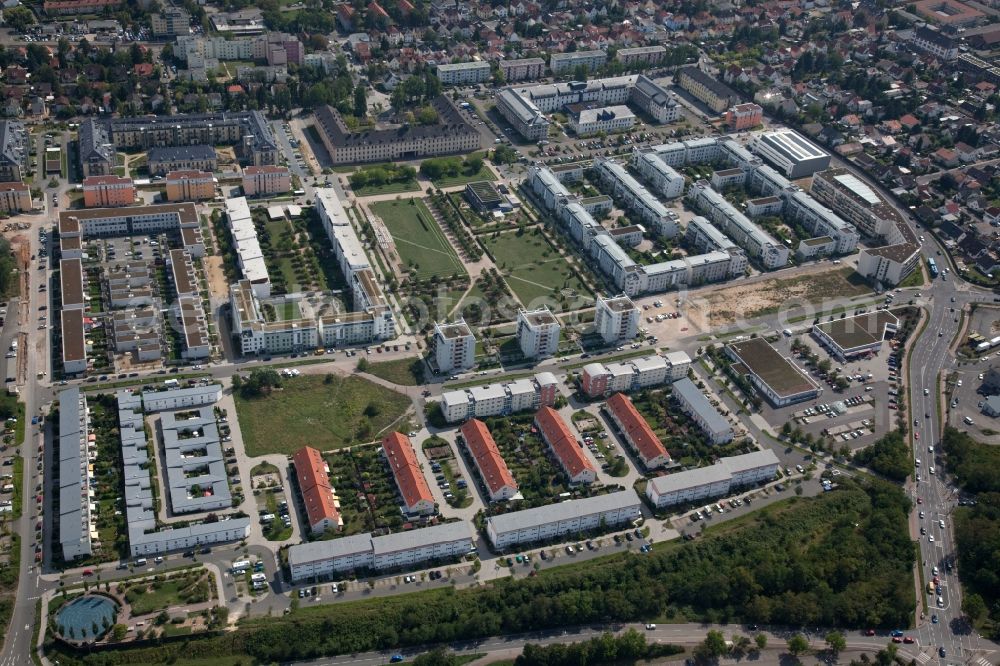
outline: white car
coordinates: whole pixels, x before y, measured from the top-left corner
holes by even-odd
[[[945,528],[945,524],[943,520],[939,520],[938,523],[940,528],[943,529]]]
[[[923,389],[923,393],[925,396],[929,395],[929,389],[925,388]]]
[[[933,543],[935,540],[934,536],[933,535],[929,535],[929,542]]]
[[[935,469],[934,467],[930,467],[929,469],[929,473],[932,475],[936,474],[935,473]]]

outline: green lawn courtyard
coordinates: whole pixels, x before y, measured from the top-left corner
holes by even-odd
[[[237,393],[235,402],[247,454],[251,457],[272,453],[289,454],[306,445],[325,451],[374,440],[381,432],[399,419],[411,405],[409,398],[359,377],[332,375],[306,375],[284,380],[281,388],[264,397],[247,399]]]
[[[585,306],[578,299],[585,298],[588,304],[593,302],[592,294],[569,267],[566,262],[536,228],[519,235],[515,232],[484,235],[479,237],[492,256],[511,289],[525,307],[536,307],[545,301],[554,312]]]
[[[402,263],[413,268],[417,277],[424,279],[436,276],[448,277],[456,273],[463,276],[466,270],[448,240],[423,201],[417,198],[378,202],[371,205],[371,211],[382,219],[393,238]]]

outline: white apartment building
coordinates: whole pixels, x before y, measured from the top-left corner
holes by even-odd
[[[724,458],[713,465],[656,477],[647,483],[646,496],[655,507],[662,508],[725,496],[738,489],[765,483],[773,479],[779,467],[779,461],[770,449]]]
[[[437,76],[443,85],[465,85],[482,83],[488,81],[491,76],[491,66],[489,62],[481,61],[470,61],[472,62],[450,63],[437,65],[436,70]]]
[[[559,394],[558,389],[559,382],[551,372],[541,372],[530,378],[519,379],[504,383],[480,386],[457,390],[446,391],[441,395],[440,409],[447,422],[454,423],[473,418],[481,418],[515,413],[553,405]]]
[[[629,489],[582,499],[567,500],[560,503],[493,516],[487,519],[486,530],[489,539],[495,549],[504,550],[521,544],[554,540],[561,536],[577,534],[599,529],[613,529],[630,523],[641,517],[641,502],[634,490]]]
[[[252,219],[246,197],[227,198],[225,205],[226,216],[236,251],[239,267],[245,279],[249,281],[256,295],[263,298],[270,296],[271,286],[269,275],[263,254],[260,247],[256,229]]]
[[[773,270],[787,265],[790,253],[789,248],[756,225],[739,211],[705,181],[697,181],[688,193],[688,198],[703,211],[706,217],[752,257],[758,259],[765,268]]]
[[[517,335],[521,350],[525,358],[541,358],[553,356],[557,353],[560,339],[561,327],[557,319],[546,306],[532,311],[519,310],[517,321]]]
[[[462,371],[475,367],[475,338],[470,328],[462,318],[452,323],[435,323],[434,338],[435,360],[438,370],[445,373],[456,371]]]
[[[675,199],[683,196],[685,187],[685,178],[671,166],[665,162],[659,154],[651,151],[637,151],[633,154],[632,165],[653,188],[657,192],[666,199]]]
[[[179,386],[176,381],[171,385],[168,380],[164,385],[163,389],[153,391],[147,390],[142,393],[142,405],[147,413],[164,411],[212,405],[222,398],[222,386],[218,384],[208,384],[185,387]]]
[[[646,46],[627,48],[619,48],[614,58],[627,67],[638,65],[654,65],[660,63],[666,55],[666,48],[661,45]]]
[[[92,555],[92,541],[98,538],[96,523],[96,505],[91,502],[93,462],[97,455],[96,446],[91,450],[89,443],[90,427],[89,412],[86,396],[77,388],[69,388],[59,392],[59,484],[58,488],[60,545],[64,561]]]
[[[659,234],[668,238],[674,238],[679,232],[676,217],[620,164],[611,159],[599,157],[595,161],[595,168],[602,184],[611,190],[611,195],[622,202],[623,206],[638,218],[640,222],[653,226]]]
[[[581,375],[581,387],[587,396],[593,398],[620,392],[624,393],[660,385],[685,377],[692,361],[685,352],[671,352],[664,355],[650,355],[616,362],[602,363],[594,362],[583,367]]]
[[[635,125],[636,117],[628,107],[623,105],[615,105],[615,106],[581,109],[577,112],[571,114],[569,120],[569,126],[578,137],[587,137],[601,133],[610,134],[627,131]]]
[[[289,548],[288,560],[292,581],[296,583],[351,571],[368,570],[379,571],[410,568],[425,562],[448,560],[462,556],[474,549],[469,523],[459,521],[382,536],[373,536],[367,533],[329,540],[294,545]]]
[[[595,308],[595,327],[606,344],[613,344],[622,341],[630,341],[637,336],[640,316],[640,310],[634,304],[629,297],[624,294],[611,297],[598,297]]]

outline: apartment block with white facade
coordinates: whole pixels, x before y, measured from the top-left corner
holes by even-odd
[[[471,61],[467,62],[440,64],[436,66],[437,77],[443,85],[465,85],[482,83],[488,81],[491,76],[491,66],[489,62],[483,61]]]
[[[434,329],[434,357],[438,371],[446,373],[456,371],[462,371],[475,367],[475,351],[476,341],[471,329],[462,318],[452,323],[436,323]]]
[[[659,154],[652,151],[636,151],[631,161],[632,165],[647,182],[652,186],[654,190],[666,199],[674,199],[683,196],[685,187],[685,178],[661,158]]]
[[[529,378],[456,390],[444,391],[441,397],[440,409],[447,422],[453,423],[475,418],[504,415],[553,405],[559,394],[558,386],[559,382],[551,372],[540,372]]]
[[[655,507],[661,508],[722,497],[740,489],[765,483],[773,479],[779,468],[779,460],[770,448],[741,455],[723,458],[713,465],[656,477],[647,483],[646,496]]]
[[[591,363],[583,367],[581,374],[581,387],[588,397],[595,398],[618,392],[623,393],[661,385],[685,377],[692,361],[685,352],[679,351],[660,355],[652,355],[606,363]]]
[[[555,76],[567,72],[571,72],[577,67],[583,65],[590,73],[602,68],[607,61],[607,56],[606,52],[599,50],[589,50],[587,51],[577,51],[562,53],[555,53],[550,56],[550,69]]]
[[[517,321],[517,335],[521,350],[525,358],[541,358],[553,356],[558,352],[561,330],[561,326],[557,318],[551,313],[546,306],[532,311],[519,310]]]
[[[622,341],[630,341],[637,336],[640,316],[640,311],[626,294],[611,297],[598,297],[595,307],[595,327],[605,343],[610,345]]]
[[[641,502],[634,490],[629,489],[582,499],[569,500],[555,504],[497,515],[487,519],[486,532],[493,547],[498,550],[504,550],[521,544],[555,540],[560,536],[577,534],[600,529],[613,529],[630,524],[641,516]]]
[[[723,444],[732,441],[735,435],[733,427],[727,419],[713,406],[705,395],[690,378],[684,377],[675,382],[672,387],[672,395],[684,413],[694,420],[711,444]]]

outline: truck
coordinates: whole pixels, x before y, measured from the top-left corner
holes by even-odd
[[[234,562],[231,568],[232,573],[237,574],[243,573],[251,567],[250,561],[246,560],[240,560],[235,562]]]

